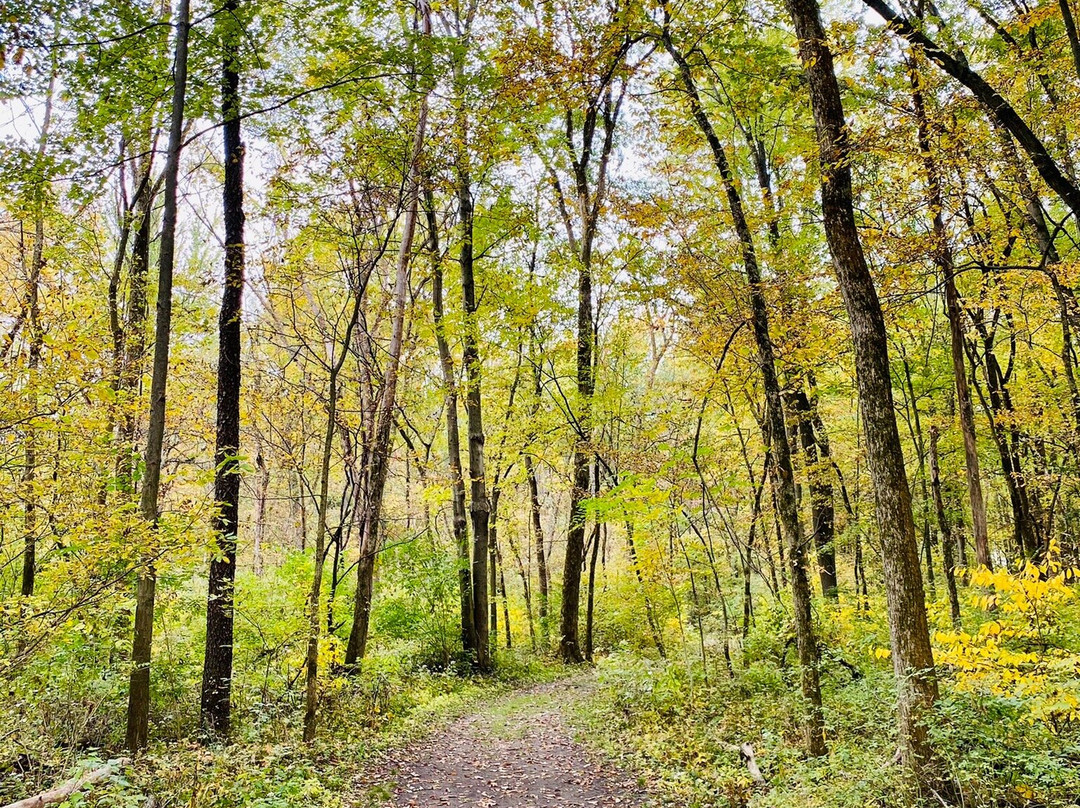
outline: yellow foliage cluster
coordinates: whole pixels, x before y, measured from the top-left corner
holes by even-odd
[[[1062,608],[1075,599],[1076,594],[1068,582],[1078,576],[1077,570],[1062,568],[1056,546],[1052,546],[1045,563],[1024,562],[1017,570],[978,570],[971,573],[975,604],[991,617],[972,631],[936,631],[936,660],[943,671],[951,672],[957,690],[1015,699],[1022,703],[1029,721],[1044,721],[1054,729],[1064,723],[1080,721],[1080,654],[1055,646],[1052,632]]]

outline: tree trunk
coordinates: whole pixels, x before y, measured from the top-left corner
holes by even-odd
[[[463,650],[467,656],[474,656],[477,643],[472,607],[472,580],[466,509],[466,494],[462,471],[458,414],[458,398],[452,358],[446,336],[443,305],[443,282],[442,259],[438,238],[438,227],[431,193],[427,190],[425,203],[432,263],[432,291],[434,327],[443,380],[446,418],[447,452],[451,481],[452,515],[452,531],[458,555],[458,564],[461,634]]]
[[[741,247],[742,259],[751,301],[751,319],[765,395],[773,461],[770,469],[777,505],[777,514],[789,552],[796,635],[800,663],[802,694],[806,704],[806,713],[803,718],[804,740],[809,754],[816,756],[825,755],[824,726],[818,668],[819,658],[811,613],[811,592],[805,565],[807,545],[799,515],[793,466],[768,320],[767,304],[752,233],[746,220],[742,203],[727,157],[703,106],[687,60],[675,47],[665,24],[663,45],[676,63],[690,106],[691,114],[708,143],[725,190],[728,206]]]
[[[595,387],[595,371],[593,360],[595,326],[593,313],[592,272],[593,243],[597,232],[601,206],[606,193],[608,164],[614,145],[614,132],[626,87],[616,101],[609,82],[592,99],[582,118],[582,145],[579,153],[573,139],[574,116],[571,110],[566,110],[566,142],[574,175],[576,207],[581,216],[581,238],[575,238],[571,221],[561,190],[556,182],[559,205],[570,242],[578,260],[578,283],[576,376],[578,399],[573,415],[575,435],[569,521],[564,559],[563,587],[560,620],[560,655],[566,663],[584,662],[579,636],[579,615],[581,579],[584,557],[586,514],[584,504],[589,494],[589,466],[592,455],[591,401]],[[592,160],[597,123],[601,124],[602,142],[594,182],[590,190],[589,164]]]
[[[171,119],[165,171],[164,206],[159,252],[158,289],[155,329],[155,341],[143,483],[140,501],[140,514],[152,530],[158,521],[161,467],[166,411],[166,392],[171,331],[172,295],[179,167],[182,147],[186,90],[190,0],[179,0],[175,24],[176,32]],[[150,672],[156,579],[153,557],[144,560],[138,579],[127,719],[126,746],[135,752],[147,744],[150,700]]]
[[[211,736],[226,736],[230,728],[234,619],[234,595],[240,485],[239,453],[240,433],[241,319],[245,264],[244,247],[243,170],[244,146],[241,139],[239,81],[239,52],[243,33],[237,18],[239,0],[226,0],[221,18],[223,30],[222,105],[224,148],[223,214],[225,229],[224,287],[219,319],[219,351],[217,373],[217,411],[214,488],[216,512],[211,523],[218,547],[210,563],[206,620],[206,636],[201,699],[201,726]]]
[[[834,493],[831,480],[832,468],[822,468],[820,464],[827,464],[828,452],[824,450],[819,458],[819,437],[815,434],[813,409],[805,392],[800,388],[793,395],[809,484],[813,535],[813,541],[816,551],[820,583],[824,597],[833,601],[838,601],[838,581],[835,550],[835,514]]]
[[[897,678],[901,756],[905,764],[921,776],[936,768],[923,719],[938,697],[910,494],[895,415],[889,366],[887,337],[880,303],[864,255],[855,222],[850,163],[852,151],[827,36],[820,20],[817,0],[785,0],[799,41],[799,52],[809,87],[820,151],[824,227],[849,318],[855,354],[858,387],[870,473],[875,488],[876,511],[883,551],[884,573],[893,662]]]
[[[50,80],[36,155],[37,168],[42,172],[38,179],[43,184],[36,191],[34,225],[34,241],[26,288],[26,298],[23,305],[26,318],[26,334],[28,345],[27,388],[31,400],[27,402],[27,412],[35,414],[39,370],[44,346],[44,334],[42,329],[40,294],[41,278],[45,263],[44,251],[45,211],[45,159],[52,117],[55,74]],[[23,498],[23,544],[21,586],[21,595],[28,598],[34,594],[37,565],[37,496],[36,487],[37,465],[37,426],[31,421],[26,428],[26,443],[24,449],[24,464],[21,482]]]
[[[149,156],[146,161],[143,187],[135,206],[135,217],[138,223],[132,246],[127,307],[124,326],[124,351],[118,389],[123,407],[119,424],[119,438],[116,453],[116,488],[127,496],[133,494],[137,449],[135,445],[136,420],[133,405],[143,371],[146,352],[146,323],[148,315],[147,282],[152,234],[153,191],[150,180],[151,164]]]
[[[931,486],[939,529],[941,536],[945,575],[952,623],[957,629],[962,625],[955,572],[954,540],[945,507],[940,478],[938,445],[939,435],[937,426],[932,424],[930,428],[929,441],[929,451],[931,471]]]
[[[586,616],[585,660],[593,662],[593,641],[595,597],[595,577],[601,537],[601,522],[597,517],[594,522],[589,542],[590,554],[588,569]],[[593,468],[593,497],[599,497],[599,469],[594,459]]]
[[[947,316],[949,323],[953,377],[959,411],[965,454],[965,465],[977,564],[993,570],[989,547],[986,508],[981,482],[980,464],[977,448],[973,407],[966,374],[963,319],[964,315],[955,279],[955,265],[943,218],[944,201],[936,163],[933,157],[930,129],[921,88],[921,81],[916,62],[912,59],[909,66],[913,104],[916,116],[918,144],[927,180],[927,194],[932,220],[934,240],[933,258],[942,276]]]
[[[257,486],[256,513],[253,547],[253,568],[256,576],[262,576],[264,563],[264,550],[266,530],[266,516],[268,495],[270,480],[270,469],[260,448],[256,454]]]
[[[1059,0],[1059,7],[1062,13],[1063,21],[1070,47],[1074,67],[1078,78],[1080,78],[1080,38],[1077,33],[1077,28],[1069,0]]]
[[[368,634],[374,570],[379,544],[379,524],[383,496],[390,458],[392,427],[399,367],[403,344],[405,313],[409,295],[409,273],[414,236],[419,209],[421,159],[427,123],[429,90],[425,89],[419,100],[417,121],[409,158],[403,203],[405,211],[394,285],[390,343],[387,348],[381,395],[375,417],[375,428],[370,456],[367,510],[358,566],[358,581],[354,601],[353,620],[345,655],[345,665],[354,669],[365,653]],[[416,0],[424,38],[431,37],[431,11],[427,0]]]
[[[465,404],[468,421],[470,514],[472,533],[472,581],[473,621],[476,638],[475,654],[477,668],[484,672],[491,668],[490,644],[492,636],[490,619],[493,600],[489,603],[489,592],[494,590],[489,581],[489,527],[491,508],[486,485],[484,450],[485,437],[482,412],[481,373],[473,251],[473,205],[470,180],[467,170],[461,169],[458,178],[459,213],[462,235],[459,256],[466,323],[463,339],[463,361],[467,382]]]
[[[523,459],[529,492],[532,538],[538,573],[539,596],[538,601],[538,618],[540,629],[540,648],[546,654],[550,648],[549,597],[549,575],[537,476],[533,456],[526,450]],[[538,359],[534,359],[533,366],[535,398],[531,416],[534,423],[538,414],[542,389]]]

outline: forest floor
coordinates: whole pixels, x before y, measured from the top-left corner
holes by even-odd
[[[647,805],[647,792],[637,778],[576,739],[570,720],[574,706],[590,695],[595,684],[591,674],[580,674],[573,677],[539,685],[499,697],[472,714],[457,719],[407,747],[389,751],[361,779],[357,808],[388,806],[395,808],[433,808],[437,806],[458,806],[462,808],[520,808],[543,807],[636,808]]]

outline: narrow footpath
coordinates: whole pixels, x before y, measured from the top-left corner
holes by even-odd
[[[505,696],[485,706],[480,712],[459,719],[416,744],[387,755],[367,791],[367,805],[388,805],[397,808],[435,808],[443,805],[464,808],[563,808],[636,808],[648,805],[646,792],[634,778],[574,739],[565,711],[593,685],[588,678],[582,677],[542,685]]]

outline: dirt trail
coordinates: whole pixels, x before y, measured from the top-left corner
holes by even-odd
[[[381,804],[375,799],[380,792],[394,808],[435,808],[443,805],[464,808],[556,808],[575,806],[583,808],[636,808],[646,805],[646,793],[634,779],[576,741],[562,711],[592,686],[588,678],[575,678],[532,688],[498,699],[476,714],[461,718],[415,745],[389,755],[379,770],[381,785],[369,790],[370,804]]]

